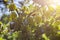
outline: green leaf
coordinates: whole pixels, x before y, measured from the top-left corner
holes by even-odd
[[[0,40],[4,40],[1,36],[0,39]]]

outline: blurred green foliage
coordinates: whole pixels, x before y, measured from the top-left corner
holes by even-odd
[[[56,10],[52,6],[48,6],[47,8],[45,6],[41,6],[42,7],[34,6],[34,4],[32,4],[28,6],[24,6],[24,5],[21,8],[17,8],[14,3],[13,4],[12,3],[8,5],[10,7],[7,8],[11,11],[9,11],[10,12],[10,15],[7,15],[5,14],[1,17],[1,20],[0,20],[0,40],[60,40],[60,9],[59,8],[60,8],[60,6],[58,4],[56,8]],[[47,9],[47,8],[49,8]],[[16,10],[16,9],[18,9]],[[15,12],[17,12],[15,13]],[[13,6],[14,5],[14,6]],[[16,14],[17,13],[17,14]],[[18,17],[17,17],[18,16]]]

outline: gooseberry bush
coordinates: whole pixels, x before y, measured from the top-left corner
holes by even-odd
[[[9,10],[10,15],[3,14],[2,18],[1,16],[0,25],[0,40],[60,40],[60,5],[57,5],[56,8],[53,7],[49,5],[46,7],[47,6],[42,6],[40,7],[33,4],[29,4],[29,6],[25,6],[25,3],[21,3],[22,7],[20,8],[16,7],[16,6],[13,1],[11,3],[7,5],[7,7]],[[28,4],[27,2],[26,4]]]

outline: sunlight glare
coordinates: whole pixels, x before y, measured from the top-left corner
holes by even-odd
[[[53,3],[57,5],[60,5],[60,0],[53,0]]]
[[[56,5],[52,4],[49,6],[51,6],[55,9],[56,9]]]
[[[55,6],[60,5],[60,0],[50,0],[50,6],[52,6],[55,10],[56,8],[57,7]]]

